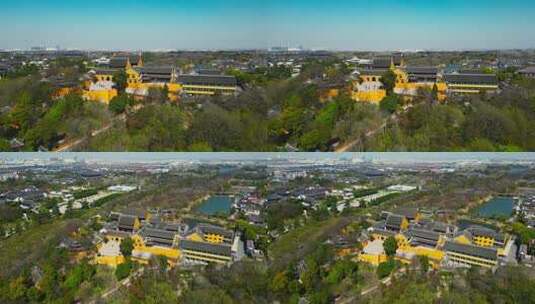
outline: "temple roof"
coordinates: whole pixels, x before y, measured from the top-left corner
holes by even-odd
[[[467,255],[495,261],[497,260],[497,251],[492,248],[487,248],[470,245],[461,244],[449,241],[447,241],[444,246],[444,251]]]
[[[230,257],[231,255],[231,246],[227,245],[222,245],[202,242],[198,242],[189,240],[180,240],[180,248],[183,250],[197,251],[206,253],[211,254]]]
[[[487,85],[497,85],[498,81],[496,75],[488,74],[445,74],[444,76],[446,83],[461,84],[466,84]]]
[[[178,82],[185,84],[192,85],[210,85],[231,86],[237,86],[237,81],[236,77],[232,76],[214,75],[178,75]]]

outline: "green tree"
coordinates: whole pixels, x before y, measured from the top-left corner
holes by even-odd
[[[20,276],[10,281],[9,286],[7,290],[7,298],[13,301],[21,301],[24,297],[26,293],[27,289],[24,277]]]
[[[428,257],[424,255],[420,255],[419,257],[418,255],[418,260],[421,272],[424,274],[425,274],[428,272],[430,265],[429,259]]]
[[[381,110],[382,110],[389,113],[393,113],[397,111],[399,109],[400,105],[400,98],[396,95],[389,95],[384,98],[381,101],[379,105]]]
[[[126,278],[130,275],[132,268],[132,262],[129,260],[126,261],[126,262],[119,265],[117,267],[115,271],[115,275],[118,281],[119,280],[120,281]]]
[[[130,99],[126,94],[122,94],[113,98],[110,102],[108,106],[110,111],[116,114],[119,114],[124,112],[126,108],[130,103]]]
[[[158,267],[161,272],[166,272],[168,267],[168,260],[166,256],[164,256],[160,255],[156,257]]]
[[[270,287],[273,292],[278,293],[284,293],[287,289],[289,280],[287,275],[286,272],[282,271],[283,272],[277,272],[274,276],[271,282]]]
[[[183,303],[200,304],[232,304],[236,302],[223,290],[216,287],[216,288],[210,287],[212,288],[200,289],[196,290],[188,291],[183,298]]]
[[[383,244],[384,250],[387,256],[391,257],[395,255],[398,247],[396,239],[392,236],[390,236],[385,240]]]
[[[129,237],[127,237],[123,239],[120,244],[120,248],[121,254],[125,257],[129,257],[131,256],[134,245],[134,244],[133,240]]]
[[[40,113],[40,105],[38,101],[30,95],[27,91],[23,91],[19,96],[13,109],[11,112],[12,122],[20,127],[20,129],[24,132],[34,125],[38,120]]]
[[[167,85],[168,84],[165,84],[162,89],[161,92],[163,99],[164,102],[168,100],[169,98],[169,89]]]
[[[317,290],[312,293],[309,299],[310,299],[310,304],[327,304],[332,303],[333,298],[331,294],[327,288],[322,288],[319,290]]]
[[[124,93],[127,86],[128,75],[127,75],[125,70],[124,69],[120,69],[113,74],[113,80],[115,89],[121,94]]]
[[[438,101],[438,87],[436,83],[433,85],[432,92],[432,97],[434,101]]]
[[[205,142],[197,142],[192,144],[191,144],[188,149],[191,152],[213,152],[213,150],[211,146],[207,143]]]
[[[379,264],[376,271],[379,278],[381,279],[386,277],[391,274],[391,272],[395,269],[396,265],[396,263],[394,259],[390,258],[385,262],[383,262]]]
[[[0,152],[6,152],[11,150],[10,142],[6,139],[2,138],[0,138]]]
[[[396,74],[390,69],[384,73],[381,77],[381,82],[383,86],[383,87],[386,91],[387,95],[392,95],[393,93],[394,88],[396,84],[396,78],[397,78]]]

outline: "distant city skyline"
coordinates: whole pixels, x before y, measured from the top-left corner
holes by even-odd
[[[0,7],[0,27],[4,29],[0,34],[0,49],[27,49],[33,46],[61,47],[71,49],[147,50],[202,49],[208,50],[225,49],[265,49],[275,46],[303,47],[310,49],[349,50],[457,50],[480,49],[526,49],[535,47],[535,2],[525,0],[513,0],[509,1],[487,0],[460,1],[386,0],[367,1],[341,0],[334,2],[316,0],[262,1],[232,0],[191,0],[187,1],[161,0],[148,1],[120,0],[69,1],[63,0],[38,1],[34,0],[5,0]]]
[[[14,153],[4,152],[0,154],[0,161],[21,161],[59,159],[76,159],[82,161],[138,162],[193,161],[205,162],[214,161],[263,161],[268,159],[275,160],[297,160],[314,161],[349,160],[353,159],[372,160],[382,162],[397,162],[401,163],[420,162],[461,162],[465,161],[500,162],[521,162],[526,161],[535,162],[535,153],[531,152],[508,153],[488,152],[459,152],[455,153],[447,152],[351,152],[346,153],[324,152],[298,152],[294,153],[278,152],[243,152],[239,153],[231,152],[196,153],[166,152],[141,152],[137,153],[125,152],[104,152],[100,153],[88,152],[67,152],[63,153],[43,152]]]

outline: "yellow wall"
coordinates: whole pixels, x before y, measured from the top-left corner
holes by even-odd
[[[451,260],[458,263],[461,263],[474,266],[479,266],[489,268],[493,267],[497,265],[497,261],[493,261],[480,258],[466,255],[457,253],[449,252],[448,255],[450,259]]]
[[[423,88],[432,89],[435,83],[428,83],[410,82],[408,75],[405,71],[399,68],[394,68],[392,65],[391,69],[396,76],[395,91],[408,92],[409,95],[414,95],[419,88]],[[378,90],[362,91],[353,92],[352,99],[358,101],[362,101],[376,103],[380,102],[386,95],[386,91],[381,89]],[[446,99],[447,86],[446,83],[440,82],[436,82],[438,93],[438,98],[440,102]],[[381,80],[381,76],[375,75],[361,75],[360,78],[362,82],[376,82]]]
[[[113,81],[113,75],[111,74],[98,74],[100,75],[95,75],[96,80],[99,81]]]
[[[325,101],[331,100],[336,97],[339,96],[340,92],[340,90],[336,88],[331,88],[333,89],[327,89],[320,92],[320,101],[324,102]]]
[[[474,244],[478,246],[485,247],[489,247],[494,246],[494,238],[479,236],[475,236],[474,239]]]
[[[398,248],[401,249],[410,248],[410,246],[409,242],[406,237],[402,234],[397,234],[395,237]]]
[[[183,250],[182,254],[186,257],[186,258],[205,262],[210,263],[210,262],[214,263],[225,264],[230,262],[232,257],[228,256],[223,256],[206,253],[202,252],[186,250]]]
[[[387,260],[387,256],[383,254],[375,255],[362,253],[358,256],[358,260],[363,262],[371,264],[375,266],[378,266],[380,263],[388,261]]]
[[[352,99],[356,101],[363,102],[365,102],[378,103],[386,97],[386,91],[382,89],[377,90],[367,91],[362,91],[352,92]]]
[[[124,257],[121,255],[119,256],[98,256],[95,258],[95,262],[98,264],[105,265],[112,267],[118,267],[116,266],[125,262],[125,261]]]
[[[400,226],[401,228],[401,230],[405,230],[408,229],[409,225],[409,221],[404,217]]]
[[[205,237],[205,241],[209,242],[210,243],[220,244],[221,243],[224,241],[224,237],[222,235],[212,234],[206,234]]]
[[[54,92],[53,97],[54,98],[61,98],[66,96],[69,94],[78,90],[78,88],[70,87],[66,87],[64,88],[60,88]]]
[[[83,98],[87,100],[96,101],[102,102],[108,104],[112,99],[118,95],[117,90],[113,89],[109,90],[104,90],[92,91],[84,90],[82,94]]]
[[[472,244],[471,240],[467,238],[467,237],[463,235],[460,235],[454,239],[455,241],[456,242],[462,244],[468,245]]]
[[[195,85],[190,85],[184,84],[182,87],[184,92],[189,94],[196,95],[215,95],[217,91],[223,95],[227,95],[236,93],[236,87],[221,86],[217,86]]]
[[[200,234],[197,233],[193,233],[187,236],[188,241],[189,240],[199,242],[203,242],[204,240]]]

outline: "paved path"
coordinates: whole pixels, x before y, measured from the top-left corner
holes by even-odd
[[[378,127],[368,131],[364,134],[364,138],[369,138],[384,129],[389,121],[398,122],[400,115],[397,113],[393,113],[383,121],[383,123]],[[343,144],[338,147],[336,147],[335,152],[351,152],[352,148],[361,143],[362,138],[359,138]],[[413,106],[411,105],[405,105],[401,110],[400,114],[405,112]]]
[[[139,268],[139,269],[128,277],[121,281],[114,287],[106,291],[101,295],[101,299],[105,299],[107,298],[116,292],[122,287],[129,286],[131,281],[131,279],[135,278],[139,276],[143,273],[143,268]],[[94,300],[91,304],[95,303],[95,301]]]
[[[392,282],[392,278],[393,276],[397,278],[399,278],[402,274],[406,272],[406,268],[401,268],[399,271],[381,280],[380,281],[379,283],[372,286],[366,289],[361,291],[360,295],[365,296],[375,291],[380,288],[381,285],[389,286]],[[336,300],[336,304],[349,304],[354,303],[355,299],[354,295],[353,297],[348,298],[337,301]]]
[[[121,114],[112,119],[112,121],[101,128],[96,130],[92,131],[90,136],[85,136],[79,139],[72,140],[65,143],[54,149],[53,152],[68,152],[85,142],[90,138],[94,137],[106,131],[112,127],[115,122],[120,121],[126,121],[126,116],[125,114]]]

